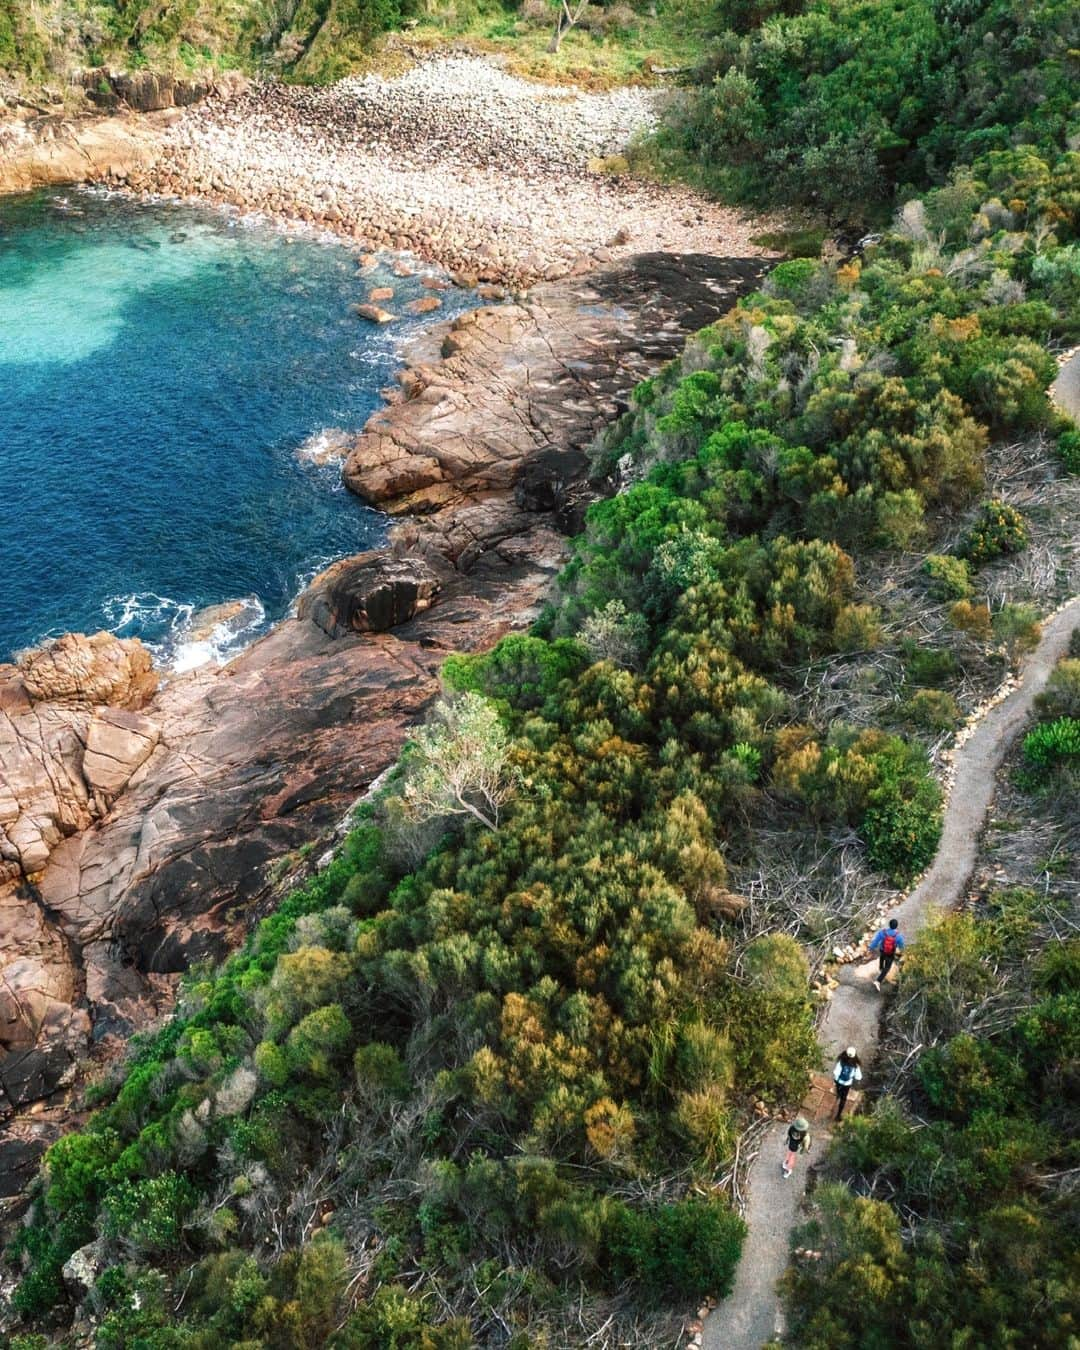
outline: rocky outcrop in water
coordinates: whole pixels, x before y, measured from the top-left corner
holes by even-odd
[[[227,952],[274,897],[283,858],[338,824],[354,800],[388,766],[438,690],[438,669],[448,652],[482,648],[535,617],[566,554],[561,524],[577,522],[588,495],[585,449],[637,381],[675,353],[687,331],[709,322],[761,276],[761,261],[655,255],[584,281],[541,286],[527,304],[488,308],[450,334],[449,356],[437,359],[445,331],[414,353],[396,400],[374,417],[349,456],[353,481],[378,454],[396,464],[417,509],[414,460],[437,467],[423,513],[398,521],[387,553],[345,559],[318,578],[290,618],[228,666],[173,679],[142,707],[144,671],[103,656],[87,665],[84,637],[47,650],[10,674],[4,726],[28,719],[39,747],[34,790],[48,794],[60,782],[79,808],[35,836],[46,844],[47,857],[8,845],[8,888],[0,887],[0,1171],[3,1193],[17,1194],[43,1148],[67,1121],[67,1092],[83,1061],[106,1053],[171,1006],[177,977],[195,961]],[[74,739],[50,739],[35,728],[78,724]],[[146,754],[115,795],[124,762]]]

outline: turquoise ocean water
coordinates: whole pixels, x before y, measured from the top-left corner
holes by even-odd
[[[106,628],[151,643],[161,662],[182,667],[245,642],[286,611],[305,581],[328,561],[379,542],[385,521],[340,487],[338,462],[317,463],[319,453],[362,425],[394,371],[403,337],[432,321],[429,315],[375,329],[349,311],[374,284],[395,286],[394,309],[425,293],[417,277],[359,276],[354,254],[343,246],[212,211],[130,202],[102,194],[52,191],[0,200],[0,659],[60,631]],[[233,600],[245,602],[208,643],[192,644],[190,619],[201,607]],[[441,317],[468,306],[468,296],[449,290]]]

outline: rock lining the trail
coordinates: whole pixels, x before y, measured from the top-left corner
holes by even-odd
[[[751,226],[736,213],[681,187],[657,184],[597,171],[599,163],[625,153],[632,139],[654,128],[664,94],[639,88],[594,93],[527,82],[504,72],[489,59],[467,55],[427,59],[403,76],[349,78],[325,89],[264,83],[214,96],[170,120],[154,163],[113,177],[136,192],[194,198],[326,227],[355,240],[364,252],[376,247],[410,250],[469,281],[503,282],[519,287],[591,270],[643,252],[659,250],[749,256]]]

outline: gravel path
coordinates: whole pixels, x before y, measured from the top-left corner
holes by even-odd
[[[636,88],[593,93],[532,83],[510,75],[487,58],[438,56],[392,80],[370,75],[319,88],[263,83],[210,99],[175,116],[164,133],[157,163],[122,180],[137,191],[196,198],[328,226],[366,250],[382,246],[411,251],[454,272],[518,286],[588,271],[630,255],[663,251],[729,257],[762,256],[748,239],[761,226],[681,186],[653,183],[601,170],[601,163],[626,151],[632,140],[655,126],[663,92]]]
[[[956,905],[962,898],[975,866],[979,839],[993,795],[995,775],[1016,735],[1021,731],[1054,665],[1065,654],[1072,630],[1080,623],[1080,597],[1076,597],[1044,623],[1040,645],[1025,663],[1019,684],[1004,700],[990,709],[968,740],[956,750],[953,761],[955,773],[937,856],[920,883],[894,911],[909,939],[939,911]],[[777,1122],[767,1133],[749,1174],[748,1236],[731,1296],[720,1304],[704,1324],[703,1350],[756,1350],[783,1332],[782,1309],[774,1287],[787,1266],[791,1232],[796,1223],[809,1169],[824,1153],[829,1132],[818,1125],[810,1158],[801,1158],[794,1176],[785,1182],[779,1172],[787,1123]],[[830,1069],[841,1049],[850,1044],[858,1045],[864,1066],[872,1061],[878,1043],[881,997],[872,985],[877,959],[844,968],[839,987],[826,1012],[820,1037]],[[1077,402],[1080,406],[1080,363],[1074,360]]]
[[[1054,383],[1051,388],[1051,397],[1058,406],[1076,421],[1080,423],[1080,348],[1076,348],[1064,362]]]

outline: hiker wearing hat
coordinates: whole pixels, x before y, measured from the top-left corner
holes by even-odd
[[[799,1153],[810,1151],[810,1139],[809,1124],[805,1117],[800,1115],[789,1127],[787,1134],[787,1152],[782,1167],[782,1173],[785,1178],[790,1177]]]
[[[880,929],[871,942],[869,948],[870,952],[877,952],[879,957],[879,975],[874,981],[875,987],[879,991],[893,964],[904,948],[904,939],[899,930],[899,921],[894,918],[889,921],[888,927]]]
[[[862,1080],[862,1069],[855,1046],[848,1046],[839,1057],[834,1068],[833,1074],[838,1100],[838,1105],[835,1120],[840,1121],[851,1086]]]

